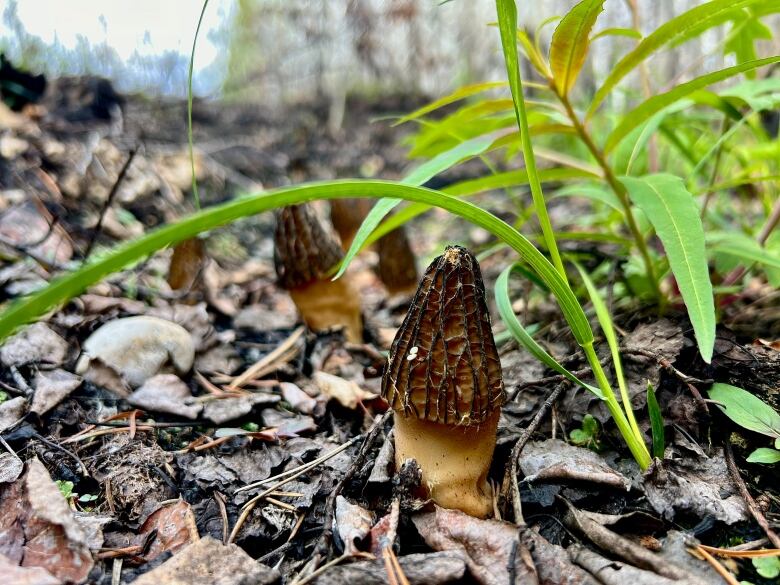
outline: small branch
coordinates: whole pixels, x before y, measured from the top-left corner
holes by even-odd
[[[736,484],[751,514],[767,536],[772,544],[776,548],[780,548],[780,537],[771,528],[766,518],[749,492],[745,483],[740,474],[735,462],[732,448],[730,444],[726,442],[725,449],[725,458],[729,472],[733,480]]]
[[[568,385],[568,381],[563,381],[556,386],[539,408],[533,419],[522,433],[513,447],[509,458],[510,464],[505,473],[502,483],[502,494],[504,501],[508,499],[508,493],[511,489],[511,498],[514,515],[515,523],[519,525],[524,525],[517,474],[519,457],[524,447],[541,423],[545,415]]]
[[[381,416],[377,418],[368,432],[360,449],[346,473],[333,489],[327,498],[325,516],[323,520],[323,530],[316,545],[311,559],[304,571],[313,572],[319,567],[323,559],[327,557],[333,536],[333,522],[335,514],[336,499],[347,484],[364,463],[376,439],[393,411],[389,410]]]
[[[128,152],[128,157],[120,171],[115,182],[110,191],[102,208],[96,225],[94,229],[84,253],[84,258],[83,263],[87,262],[99,235],[100,235],[104,218],[113,201],[124,178],[131,164],[135,157],[137,150],[134,148]]]

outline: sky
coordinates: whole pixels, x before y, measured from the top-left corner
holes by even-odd
[[[92,45],[107,43],[125,63],[134,56],[152,58],[171,51],[189,59],[194,33],[203,4],[201,0],[17,0],[16,13],[28,33],[41,39],[49,45],[57,40],[65,49],[76,49],[79,36],[85,37]],[[209,67],[224,57],[225,47],[218,39],[218,32],[232,12],[234,0],[210,0],[205,13],[195,57],[195,84],[209,92],[216,81],[213,74],[208,75]],[[11,38],[13,34],[4,19],[0,19],[0,38]],[[7,0],[0,0],[0,15],[4,10]]]

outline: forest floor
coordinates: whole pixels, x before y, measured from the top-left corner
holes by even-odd
[[[673,308],[662,318],[637,306],[617,316],[630,393],[642,430],[650,437],[645,405],[647,382],[656,388],[666,431],[666,455],[643,474],[630,457],[600,400],[569,386],[500,333],[504,326],[494,319],[509,402],[503,407],[492,471],[498,518],[519,519],[501,483],[515,445],[522,440],[518,463],[523,523],[477,519],[415,499],[414,477],[393,473],[392,421],[379,394],[386,354],[411,298],[388,295],[376,273],[376,251],[362,253],[349,269],[360,290],[365,324],[362,343],[347,343],[340,331],[315,334],[303,328],[288,293],[277,286],[273,262],[273,215],[266,213],[208,233],[195,287],[177,291],[169,283],[171,251],[163,251],[97,285],[0,346],[0,572],[7,583],[156,583],[483,583],[720,583],[724,573],[755,584],[775,582],[770,567],[752,564],[749,550],[780,547],[773,527],[780,525],[780,467],[746,463],[745,456],[766,440],[731,423],[706,396],[713,380],[741,386],[777,409],[780,394],[780,297],[759,282],[724,309],[712,364],[700,361],[689,324]],[[19,113],[0,108],[0,298],[8,301],[36,290],[98,249],[139,235],[192,211],[185,103],[117,95],[95,79],[58,80],[41,102]],[[203,207],[264,188],[337,177],[399,178],[409,165],[402,142],[404,131],[381,118],[413,110],[414,100],[350,101],[344,127],[329,132],[326,107],[307,105],[272,114],[253,106],[195,102],[196,174]],[[133,316],[158,317],[184,326],[195,355],[193,367],[174,373],[143,363],[143,356],[125,355],[126,371],[79,359],[89,337],[106,323]],[[434,211],[416,220],[408,231],[420,270],[458,233],[458,242],[478,252],[490,248],[487,234]],[[552,303],[524,304],[524,289],[517,288],[518,311],[543,326],[536,337],[571,371],[587,366]],[[481,262],[488,289],[512,256],[501,250]],[[104,344],[133,334],[132,325],[120,326]],[[501,195],[484,198],[501,215]]]

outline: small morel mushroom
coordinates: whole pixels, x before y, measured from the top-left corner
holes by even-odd
[[[500,362],[493,337],[481,273],[476,259],[466,248],[451,246],[429,266],[424,275],[407,314],[392,344],[388,364],[382,380],[382,395],[394,410],[396,466],[399,470],[406,459],[415,459],[421,469],[423,484],[428,496],[443,507],[459,509],[475,517],[486,517],[492,513],[492,490],[487,480],[496,440],[496,433],[501,407],[505,399]]]
[[[330,217],[334,228],[340,238],[342,247],[346,251],[351,244],[354,237],[363,221],[373,206],[374,201],[366,198],[345,198],[332,200],[330,204]]]
[[[377,251],[379,256],[378,273],[380,278],[391,295],[402,294],[412,295],[417,286],[418,278],[415,260],[404,226],[400,226],[378,240],[377,245]]]
[[[344,325],[346,337],[349,341],[357,343],[362,342],[362,319],[358,294],[348,273],[338,280],[332,281],[328,272],[343,258],[343,253],[335,237],[322,226],[312,209],[306,205],[297,205],[283,208],[277,215],[277,225],[275,235],[275,265],[279,284],[289,292],[303,319],[312,330],[318,331]]]

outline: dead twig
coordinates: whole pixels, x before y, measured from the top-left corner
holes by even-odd
[[[300,326],[290,336],[275,349],[261,359],[232,381],[228,387],[228,390],[234,391],[240,388],[253,379],[261,376],[263,372],[278,360],[284,356],[289,360],[298,352],[293,346],[303,334],[306,328]],[[288,356],[294,348],[296,352]]]
[[[729,472],[733,480],[736,484],[751,514],[765,533],[767,537],[775,548],[780,548],[780,537],[771,528],[766,518],[749,492],[745,483],[740,474],[735,462],[733,452],[731,445],[728,442],[725,446],[725,458]]]
[[[392,414],[392,410],[389,410],[381,416],[376,418],[372,426],[368,432],[358,453],[346,473],[329,494],[325,507],[326,512],[323,521],[323,530],[313,552],[312,558],[301,573],[315,572],[324,558],[328,556],[333,536],[333,522],[335,514],[336,501],[338,496],[346,485],[363,465],[372,446],[386,422]]]
[[[387,546],[382,549],[382,555],[386,572],[387,572],[389,585],[411,585],[405,575],[401,566],[391,546]]]
[[[534,417],[514,445],[509,458],[510,464],[506,471],[502,484],[502,496],[505,502],[510,499],[509,494],[510,490],[515,523],[519,525],[524,525],[519,486],[517,478],[519,457],[522,450],[532,435],[538,428],[547,412],[559,397],[568,384],[565,380],[556,386],[539,408]]]
[[[137,150],[134,148],[129,151],[128,156],[115,181],[104,203],[99,216],[98,221],[91,235],[87,246],[84,252],[84,263],[86,263],[102,230],[102,225],[106,214],[111,206],[121,184],[131,164],[135,157]]]
[[[714,557],[706,550],[699,545],[693,549],[703,558],[707,561],[710,565],[729,585],[740,585],[734,576]]]
[[[260,500],[277,491],[278,488],[293,480],[314,468],[330,458],[345,450],[360,439],[363,435],[358,435],[349,441],[317,459],[296,469],[276,476],[278,478],[287,475],[287,478],[282,479],[248,501],[243,506],[242,511],[233,528],[228,539],[228,543],[232,543],[249,515]],[[260,482],[239,488],[236,493],[259,486],[269,480],[264,480],[264,482]]]

